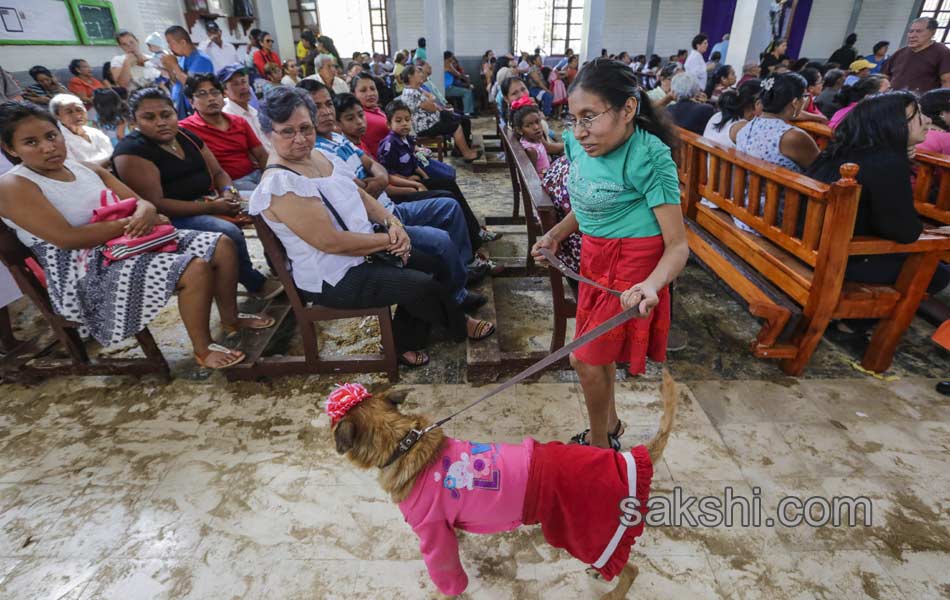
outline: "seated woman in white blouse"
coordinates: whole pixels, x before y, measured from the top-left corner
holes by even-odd
[[[371,308],[397,305],[392,324],[400,364],[416,368],[430,362],[426,349],[432,325],[439,325],[456,341],[485,339],[496,330],[492,323],[466,316],[455,300],[446,264],[411,247],[411,241],[398,219],[362,189],[314,147],[316,107],[308,93],[300,88],[276,87],[268,91],[259,113],[263,132],[270,137],[274,150],[260,182],[250,200],[249,213],[262,216],[283,244],[292,267],[293,278],[303,300],[335,308]],[[399,258],[401,266],[366,259],[377,251],[387,251]],[[374,224],[388,224],[388,232],[376,231]]]
[[[68,158],[80,162],[92,163],[104,167],[109,165],[113,150],[112,143],[106,134],[95,128],[87,125],[88,119],[87,113],[82,102],[77,96],[70,94],[58,94],[51,99],[48,110],[58,119],[65,140]]]

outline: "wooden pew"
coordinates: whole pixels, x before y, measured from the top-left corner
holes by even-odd
[[[506,157],[510,157],[513,178],[522,200],[528,233],[528,254],[527,259],[529,267],[533,264],[530,251],[538,237],[548,231],[557,224],[558,220],[556,209],[547,192],[543,189],[540,178],[516,136],[511,130],[501,131],[501,137]],[[549,268],[548,272],[552,293],[554,316],[554,326],[551,345],[551,352],[563,347],[565,341],[567,320],[576,316],[576,299],[560,272],[553,268]]]
[[[950,251],[950,239],[925,234],[913,244],[900,244],[878,238],[852,236],[860,192],[856,165],[843,165],[839,182],[827,185],[725,147],[680,128],[679,138],[686,148],[676,154],[685,177],[683,204],[690,247],[694,254],[749,303],[751,312],[767,320],[752,347],[758,357],[782,359],[782,369],[791,376],[802,373],[831,319],[854,318],[880,319],[861,364],[878,373],[889,368],[897,345],[913,317],[942,254]],[[850,256],[901,253],[909,255],[894,286],[863,284],[844,280],[845,267]],[[733,216],[759,233],[749,234],[736,227]],[[700,204],[702,196],[716,205],[716,209]],[[784,208],[780,213],[780,199],[784,193]]]
[[[253,216],[254,226],[265,251],[285,290],[303,342],[304,356],[261,356],[270,338],[257,340],[253,354],[245,348],[248,358],[244,362],[225,371],[228,380],[244,380],[287,375],[303,375],[327,373],[354,373],[385,372],[392,383],[398,381],[398,364],[393,334],[390,307],[345,310],[305,304],[299,294],[288,266],[288,261],[284,247],[261,216]],[[316,322],[368,316],[378,320],[381,337],[381,352],[376,354],[349,356],[341,358],[327,359],[320,357],[318,342],[314,327]],[[281,320],[287,312],[278,317],[278,324],[266,331],[272,336],[279,326]]]
[[[51,344],[42,343],[38,338],[21,343],[13,337],[8,313],[3,313],[4,345],[4,354],[0,363],[0,378],[7,380],[20,380],[31,381],[63,375],[141,375],[155,374],[166,381],[170,380],[169,366],[147,327],[135,335],[145,358],[91,358],[79,333],[79,325],[55,313],[45,287],[26,264],[27,259],[33,258],[32,254],[19,240],[14,232],[0,222],[0,261],[7,267],[23,294],[31,300],[48,324],[56,338]],[[58,342],[65,351],[66,358],[48,356]]]
[[[950,225],[950,174],[950,156],[919,150],[915,154],[916,176],[914,188],[914,202],[919,215],[943,225]]]
[[[833,130],[826,124],[813,121],[799,121],[792,124],[806,132],[813,138],[820,149],[824,150],[830,142],[833,137]]]

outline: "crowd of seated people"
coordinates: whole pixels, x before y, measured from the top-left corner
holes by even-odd
[[[480,246],[501,236],[482,226],[457,183],[455,169],[413,146],[416,135],[452,137],[459,156],[470,162],[480,155],[471,145],[472,85],[459,62],[446,52],[446,70],[454,79],[446,92],[452,97],[460,86],[464,115],[455,112],[433,83],[424,51],[402,51],[395,62],[381,54],[356,53],[345,72],[330,38],[307,31],[296,59],[281,63],[270,33],[252,29],[246,55],[221,40],[220,28],[210,23],[207,40],[200,45],[179,25],[148,36],[144,45],[134,33],[120,29],[115,38],[122,52],[105,65],[100,81],[82,58],[71,61],[68,88],[43,65],[29,70],[35,84],[22,91],[4,72],[4,102],[0,115],[3,150],[17,166],[0,178],[0,186],[10,193],[27,189],[41,210],[25,216],[21,206],[0,201],[0,214],[34,253],[44,269],[55,308],[83,325],[104,345],[116,343],[146,327],[174,292],[199,365],[217,369],[230,367],[245,359],[241,350],[215,343],[210,334],[210,302],[216,301],[224,330],[273,327],[273,318],[236,312],[238,284],[251,296],[267,301],[284,292],[279,280],[254,265],[244,232],[248,211],[261,213],[287,247],[297,284],[309,301],[348,308],[398,305],[393,326],[401,364],[412,366],[428,364],[429,331],[434,324],[447,330],[451,338],[481,340],[495,332],[494,324],[465,315],[486,301],[466,287],[503,268],[491,261]],[[180,233],[177,252],[156,252],[110,264],[101,257],[101,243],[123,234],[134,237],[150,234],[157,225],[173,226]],[[108,225],[95,222],[92,211],[104,201],[103,189],[118,199],[135,198],[134,216]],[[83,255],[82,269],[55,269],[63,251]],[[303,213],[285,199],[292,193],[311,200]],[[364,259],[380,250],[406,266]],[[147,310],[138,311],[125,300],[135,294],[145,298]],[[53,154],[41,170],[33,166]]]
[[[316,301],[399,304],[397,341],[404,365],[425,365],[429,327],[438,323],[458,337],[485,338],[494,326],[463,315],[484,301],[465,286],[500,268],[489,260],[480,246],[500,236],[482,226],[458,184],[455,169],[416,145],[416,138],[443,137],[453,142],[453,153],[470,163],[482,152],[472,145],[471,120],[481,107],[495,104],[501,125],[511,127],[561,211],[570,210],[566,179],[571,166],[550,120],[558,120],[583,62],[572,50],[549,62],[539,49],[516,56],[486,51],[471,76],[451,50],[443,52],[444,86],[435,85],[423,37],[416,48],[399,50],[393,57],[357,51],[343,63],[330,37],[309,30],[302,33],[293,59],[281,62],[271,33],[252,29],[246,51],[222,41],[219,26],[206,24],[207,40],[197,45],[187,30],[177,25],[140,39],[125,29],[115,35],[121,52],[105,65],[98,79],[89,63],[78,57],[67,66],[72,77],[65,87],[48,68],[37,64],[29,73],[35,83],[10,97],[31,103],[5,106],[10,135],[3,148],[13,150],[23,121],[47,132],[46,144],[62,148],[62,163],[37,187],[72,229],[95,226],[96,235],[74,234],[89,245],[112,231],[58,203],[66,183],[112,189],[122,197],[137,197],[142,208],[128,230],[141,234],[152,224],[167,222],[205,245],[194,252],[234,288],[226,293],[216,281],[212,293],[228,326],[268,327],[266,318],[236,316],[230,305],[238,283],[252,296],[269,299],[283,292],[280,283],[254,266],[241,225],[249,196],[301,264],[296,283]],[[676,125],[743,153],[819,179],[832,178],[842,157],[872,165],[856,148],[882,132],[864,132],[856,121],[897,111],[884,102],[894,70],[885,41],[866,56],[858,55],[850,38],[834,57],[846,63],[789,58],[786,40],[774,40],[755,63],[743,65],[741,76],[726,60],[725,46],[709,50],[709,38],[701,33],[691,40],[692,51],[681,50],[666,61],[657,55],[601,52],[632,69],[641,85],[644,101],[663,109]],[[934,90],[901,105],[928,129],[920,136],[912,123],[905,145],[943,153],[950,151],[950,92]],[[323,186],[306,186],[288,168],[311,177],[327,178],[327,199],[340,203],[343,221],[319,209],[323,225],[336,231],[326,243],[286,219],[295,213],[275,189],[310,199]],[[212,350],[193,303],[182,307],[198,358],[213,368],[233,364],[243,356],[235,349]],[[896,233],[880,226],[878,202],[862,194],[862,230],[894,239],[911,238],[912,225]],[[821,154],[813,138],[795,125],[806,120],[825,122],[849,135]],[[374,249],[388,250],[413,266],[396,277],[359,258]],[[35,231],[15,210],[2,213],[34,245],[47,234],[51,245],[74,233]],[[389,288],[395,280],[429,277],[424,299],[404,297]],[[369,272],[385,281],[375,290],[362,289]],[[319,153],[302,155],[301,142],[311,139]],[[15,175],[1,180],[7,187],[26,185]],[[580,241],[572,239],[562,250],[575,256]],[[857,110],[866,104],[888,106],[888,111]],[[913,22],[926,38],[933,24]],[[385,235],[375,223],[399,224]],[[872,268],[854,265],[855,278]],[[191,267],[179,265],[184,283]]]

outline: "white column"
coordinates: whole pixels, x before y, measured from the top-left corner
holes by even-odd
[[[424,7],[423,12],[425,17],[426,47],[427,60],[432,66],[432,82],[438,89],[444,93],[444,64],[443,53],[446,47],[446,20],[445,0],[424,0]]]
[[[733,66],[740,77],[742,68],[746,63],[759,63],[759,54],[765,50],[771,41],[771,28],[769,18],[769,0],[738,0],[730,33],[729,47],[725,63]]]
[[[606,0],[586,0],[584,7],[584,12],[581,45],[579,53],[581,63],[600,57],[600,52],[603,46],[603,30],[606,13]]]
[[[257,18],[258,27],[263,31],[267,31],[274,37],[277,48],[274,49],[283,60],[295,58],[296,54],[294,38],[290,20],[288,0],[269,0],[265,2],[257,2],[258,13]]]

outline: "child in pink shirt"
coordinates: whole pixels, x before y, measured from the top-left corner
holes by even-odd
[[[527,97],[528,102],[523,102],[514,111],[511,116],[512,126],[533,165],[541,177],[551,165],[550,154],[563,154],[564,147],[563,143],[556,143],[548,140],[543,128],[542,122],[543,116],[540,109]],[[516,101],[512,106],[518,105],[520,101]]]

